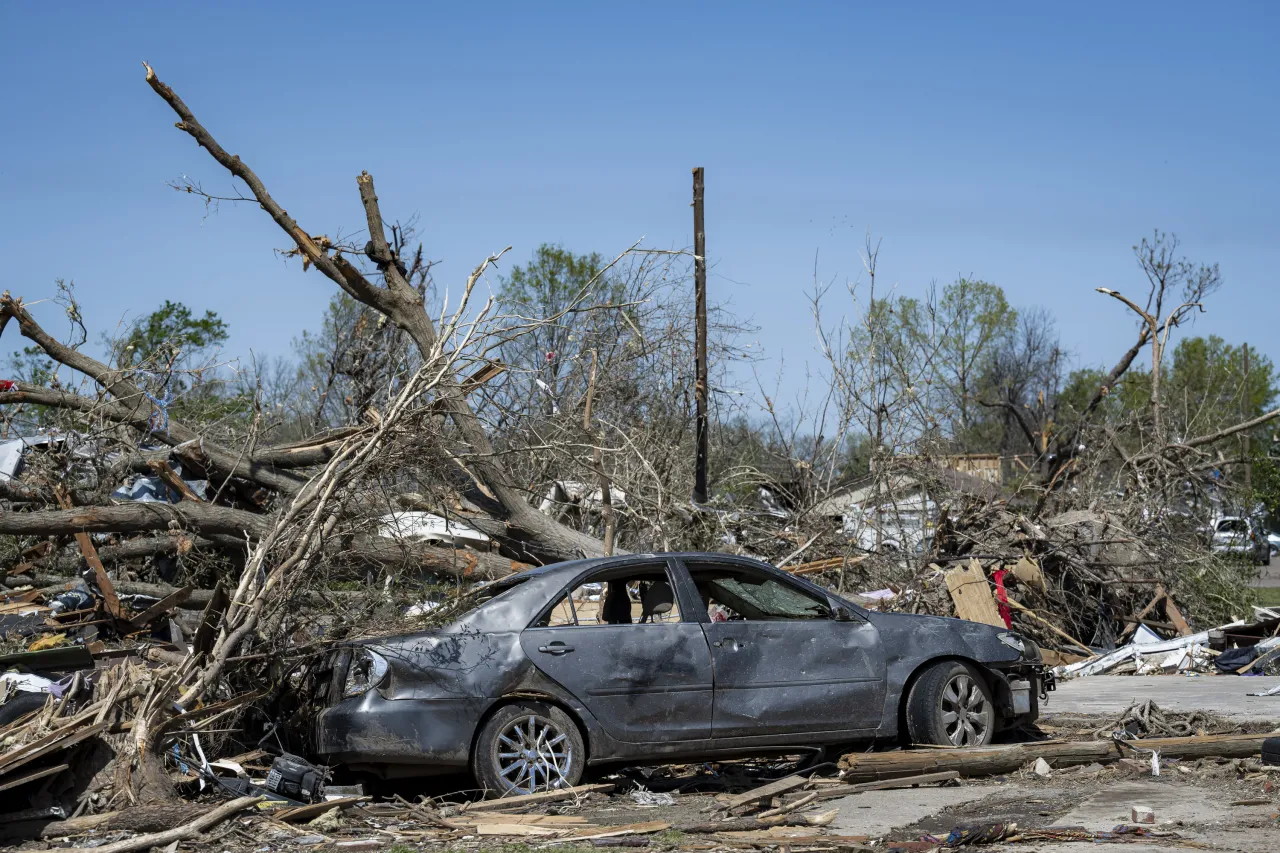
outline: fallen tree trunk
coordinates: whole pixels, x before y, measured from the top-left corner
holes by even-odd
[[[1012,772],[1039,758],[1059,767],[1096,762],[1104,763],[1147,754],[1135,752],[1112,741],[1056,742],[1048,742],[963,749],[913,750],[882,753],[858,753],[845,755],[840,762],[846,781],[867,781],[954,770],[967,778]],[[1157,751],[1162,758],[1192,758],[1209,757],[1242,758],[1260,754],[1262,743],[1272,734],[1241,734],[1145,739],[1131,742],[1139,749]]]
[[[179,528],[195,530],[206,535],[261,536],[270,528],[269,519],[241,510],[209,504],[185,502],[180,504],[131,502],[123,505],[99,507],[78,507],[71,509],[20,513],[14,512],[0,512],[0,534],[21,535],[64,535],[82,532],[106,532],[129,533]]]

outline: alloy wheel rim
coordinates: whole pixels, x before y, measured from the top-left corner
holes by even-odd
[[[960,674],[953,677],[943,689],[941,702],[942,720],[948,739],[954,746],[970,746],[982,743],[990,727],[991,713],[990,704],[977,681],[967,674]]]
[[[549,720],[532,715],[513,720],[498,736],[498,754],[499,776],[508,786],[508,792],[522,794],[570,786],[567,777],[573,759],[572,746],[566,733]]]

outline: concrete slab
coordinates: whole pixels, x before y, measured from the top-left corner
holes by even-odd
[[[1051,825],[1058,827],[1080,827],[1093,831],[1108,831],[1120,824],[1131,824],[1131,808],[1136,804],[1154,809],[1156,820],[1155,828],[1169,828],[1187,826],[1208,826],[1229,822],[1235,824],[1254,818],[1265,818],[1274,812],[1274,806],[1229,806],[1229,800],[1210,794],[1203,789],[1180,784],[1175,780],[1162,777],[1129,781],[1113,784],[1086,799]]]
[[[1062,682],[1042,707],[1042,715],[1067,712],[1088,714],[1119,715],[1133,702],[1153,700],[1164,709],[1180,711],[1200,710],[1243,721],[1273,722],[1280,727],[1280,696],[1250,698],[1249,692],[1263,692],[1280,683],[1280,677],[1253,677],[1204,675],[1197,677],[1178,675],[1146,676],[1119,676],[1099,675]]]
[[[830,807],[839,809],[831,828],[832,834],[882,836],[897,828],[915,823],[945,808],[987,798],[1004,790],[990,787],[927,787],[898,790],[871,791],[834,800]]]

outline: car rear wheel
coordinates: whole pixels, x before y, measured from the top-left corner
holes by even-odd
[[[559,707],[537,702],[523,702],[502,707],[486,722],[477,739],[473,757],[473,773],[483,789],[501,795],[518,795],[569,787],[578,784],[585,766],[585,750],[581,735],[572,719]]]
[[[994,733],[995,709],[990,690],[982,676],[971,665],[958,661],[943,661],[931,665],[915,682],[908,697],[906,719],[909,739],[914,743],[964,747],[974,747],[989,744]]]

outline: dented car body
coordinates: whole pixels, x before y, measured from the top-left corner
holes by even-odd
[[[470,768],[486,786],[522,791],[576,783],[586,765],[672,761],[795,750],[896,738],[961,745],[985,744],[1000,729],[1036,720],[1047,677],[1036,644],[1007,630],[955,619],[867,611],[807,581],[750,559],[716,554],[654,554],[575,561],[534,569],[487,585],[432,613],[432,630],[364,642],[338,649],[330,661],[328,705],[316,719],[314,752],[326,762],[391,778]]]

